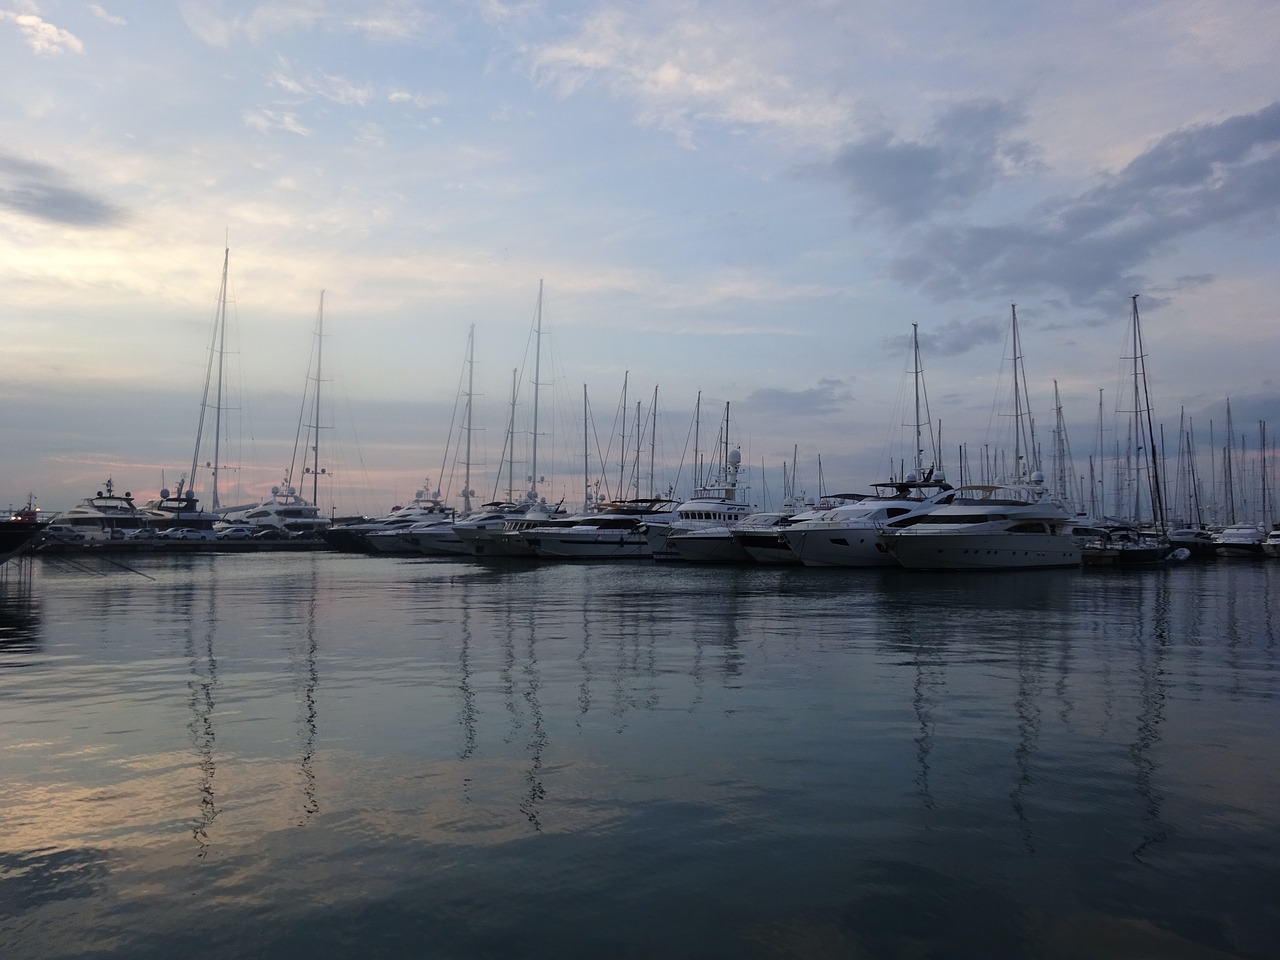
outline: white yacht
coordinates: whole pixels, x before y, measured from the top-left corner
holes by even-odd
[[[145,510],[135,505],[131,493],[127,491],[121,496],[114,493],[113,481],[108,479],[103,490],[99,490],[95,495],[84,499],[79,504],[57,517],[58,523],[70,526],[77,532],[83,534],[85,541],[121,539],[130,531],[151,526],[153,517]]]
[[[643,528],[646,523],[671,521],[680,502],[664,498],[643,498],[611,502],[597,511],[553,523],[533,527],[520,533],[538,557],[550,559],[584,559],[607,560],[652,558],[650,544]]]
[[[1264,539],[1262,547],[1264,555],[1273,558],[1280,557],[1280,526],[1273,526]]]
[[[256,528],[273,527],[290,535],[309,536],[319,536],[320,532],[331,525],[331,521],[321,515],[318,507],[299,496],[296,489],[290,485],[272,487],[270,496],[259,503],[234,506],[222,511],[223,520],[233,523],[242,521]]]
[[[923,570],[1019,569],[1080,566],[1081,546],[1072,534],[1074,514],[1044,488],[1042,475],[1036,472],[1029,483],[963,486],[955,490],[951,502],[925,513],[904,517],[887,525],[881,535],[888,552],[905,568]]]
[[[425,489],[419,489],[410,503],[394,507],[391,512],[379,518],[335,524],[324,529],[319,533],[329,546],[339,550],[366,551],[377,549],[369,542],[369,536],[401,532],[416,524],[438,520],[452,520],[456,514],[452,508],[444,506],[435,494],[429,497]]]
[[[1264,555],[1263,546],[1266,534],[1260,525],[1248,523],[1236,523],[1224,527],[1214,538],[1219,556],[1228,557],[1259,557]]]
[[[941,471],[928,471],[924,480],[911,472],[905,480],[874,484],[877,494],[853,503],[839,506],[791,523],[779,531],[794,556],[806,566],[869,567],[896,566],[897,562],[880,540],[880,532],[889,522],[910,517],[919,517],[953,500],[955,491],[946,481]]]
[[[216,524],[222,521],[221,515],[200,508],[198,499],[188,492],[184,492],[181,481],[175,495],[166,488],[160,490],[159,497],[146,502],[143,508],[149,517],[149,525],[157,529],[178,528],[189,528],[201,531],[208,540],[213,538]]]

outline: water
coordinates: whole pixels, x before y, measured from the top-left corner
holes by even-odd
[[[500,566],[325,554],[131,558],[138,574],[103,561],[5,566],[0,612],[0,957],[539,957],[640,958],[1271,957],[1280,923],[1280,671],[1277,662],[1280,563],[1228,563],[1135,573],[1071,571],[952,576],[830,570],[553,564]]]

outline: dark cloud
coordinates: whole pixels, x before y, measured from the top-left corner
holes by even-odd
[[[1009,138],[1009,132],[1023,121],[1021,109],[995,101],[975,101],[954,105],[939,119],[926,139],[911,141],[897,139],[890,131],[879,132],[845,146],[837,155],[832,168],[847,185],[862,211],[903,225],[925,220],[944,210],[954,210],[972,201],[1011,171],[1025,169],[1036,164],[1029,143]]]
[[[1008,326],[1007,321],[990,318],[979,318],[971,320],[951,320],[933,329],[918,329],[917,335],[922,357],[935,356],[954,356],[962,354],[976,346],[1001,341]],[[896,355],[909,354],[912,349],[912,334],[904,334],[884,338],[881,343],[887,352]]]
[[[119,209],[107,202],[69,185],[64,174],[51,166],[0,154],[0,207],[41,220],[84,227],[109,227],[121,221],[124,216]]]
[[[782,415],[818,416],[842,412],[853,396],[844,379],[823,379],[812,389],[790,390],[775,388],[762,388],[751,393],[745,401],[752,413]]]
[[[1148,286],[1140,268],[1181,237],[1242,220],[1262,218],[1273,227],[1280,209],[1280,105],[1279,101],[1253,115],[1236,117],[1171,133],[1116,174],[1082,194],[1046,202],[1018,222],[993,225],[935,225],[923,229],[910,240],[910,248],[893,263],[894,278],[941,300],[967,296],[1015,298],[1035,290],[1061,293],[1076,307],[1112,303]]]

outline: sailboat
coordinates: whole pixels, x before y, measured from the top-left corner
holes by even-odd
[[[1098,522],[1078,525],[1075,533],[1081,540],[1081,552],[1084,565],[1123,567],[1162,564],[1175,550],[1167,537],[1163,489],[1159,473],[1160,465],[1152,417],[1138,307],[1136,294],[1131,297],[1132,306],[1130,328],[1133,400],[1132,438],[1138,452],[1131,517],[1127,522]]]
[[[324,292],[321,290],[314,337],[314,346],[305,387],[293,454],[282,484],[273,486],[268,497],[256,503],[230,507],[222,511],[226,524],[246,524],[260,530],[270,528],[280,537],[314,539],[331,524],[330,519],[322,516],[317,504],[320,478],[329,476],[328,469],[320,466],[321,401]],[[294,483],[295,472],[311,479],[312,501],[305,500]]]

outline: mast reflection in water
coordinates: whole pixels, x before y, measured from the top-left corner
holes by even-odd
[[[1280,881],[1280,673],[1276,670],[1280,563],[1187,565],[1120,576],[1075,570],[957,576],[781,567],[723,569],[635,564],[495,565],[328,554],[131,557],[130,568],[32,564],[19,592],[0,592],[0,956],[349,955],[798,957],[1190,956],[1269,957],[1280,917],[1273,892]]]

